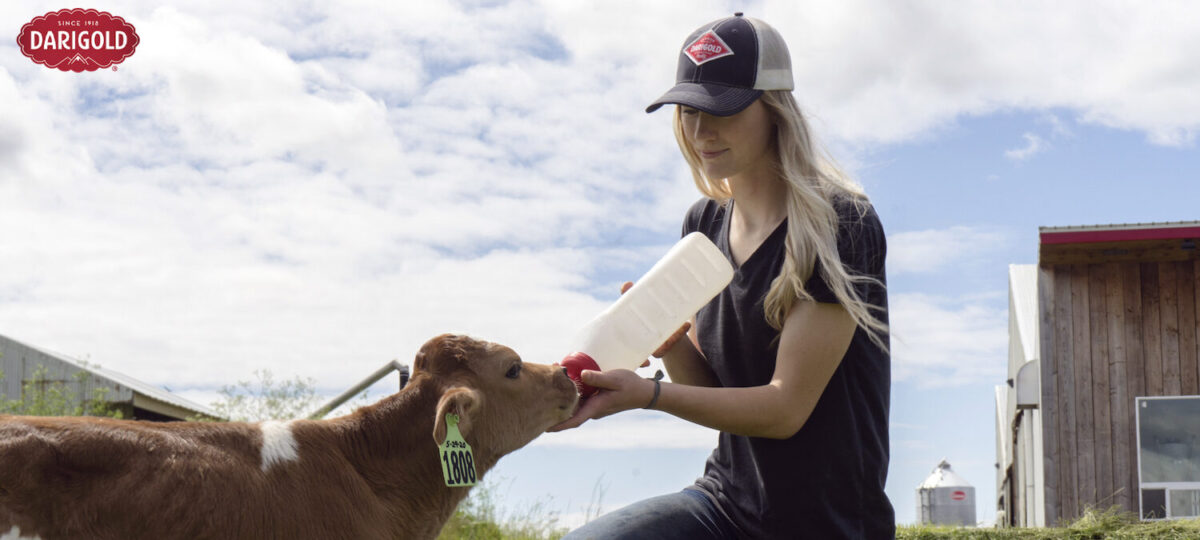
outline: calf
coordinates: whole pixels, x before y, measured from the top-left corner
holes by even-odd
[[[347,416],[329,420],[250,423],[158,423],[92,418],[45,418],[0,416],[0,538],[87,539],[174,538],[186,539],[343,538],[434,538],[470,488],[445,486],[438,448],[447,435],[446,413],[460,416],[459,430],[472,448],[480,477],[504,455],[519,448],[571,414],[578,400],[573,382],[557,367],[525,363],[508,347],[460,336],[443,335],[426,342],[416,356],[413,376],[404,390]]]

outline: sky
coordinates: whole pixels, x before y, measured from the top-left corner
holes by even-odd
[[[738,10],[776,26],[790,46],[798,100],[830,155],[868,192],[886,228],[892,329],[891,459],[887,487],[899,524],[915,521],[915,488],[944,457],[975,488],[980,522],[995,516],[994,387],[1007,377],[1007,265],[1037,263],[1037,227],[1200,220],[1200,158],[1195,145],[1200,126],[1200,6],[1189,2],[921,2],[884,0],[589,2],[530,0],[430,3],[301,1],[282,11],[266,3],[217,0],[203,3],[114,1],[94,6],[132,22],[141,40],[134,55],[112,70],[78,73],[46,69],[21,55],[14,37],[31,18],[70,6],[38,1],[0,3],[0,85],[0,334],[125,373],[205,404],[218,398],[218,389],[267,368],[278,378],[312,378],[323,395],[336,395],[393,358],[408,363],[424,340],[445,332],[463,332],[514,347],[528,362],[561,360],[571,334],[616,298],[621,281],[637,279],[678,238],[683,212],[699,197],[670,132],[670,113],[644,114],[643,108],[673,84],[677,51],[694,28]],[[635,411],[548,435],[502,460],[490,477],[513,515],[539,501],[571,526],[593,514],[684,487],[701,474],[716,433],[659,412]]]

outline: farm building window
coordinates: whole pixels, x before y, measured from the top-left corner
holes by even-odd
[[[1143,520],[1160,519],[1166,517],[1166,504],[1165,500],[1166,494],[1166,489],[1143,489],[1141,492],[1142,516]]]
[[[1177,396],[1173,397],[1137,397],[1138,460],[1141,513],[1143,519],[1168,519],[1200,516],[1200,396]]]
[[[1200,490],[1190,489],[1192,490],[1171,490],[1170,495],[1170,515],[1173,517],[1193,517],[1200,516]]]

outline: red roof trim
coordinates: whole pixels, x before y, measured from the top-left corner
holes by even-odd
[[[1200,238],[1200,226],[1195,227],[1187,227],[1103,230],[1054,232],[1040,232],[1040,244],[1061,244],[1155,240],[1195,238]]]

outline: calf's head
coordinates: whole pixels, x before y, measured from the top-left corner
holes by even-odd
[[[446,413],[458,414],[460,431],[468,441],[502,455],[522,447],[550,427],[570,417],[578,399],[574,384],[560,368],[548,365],[524,363],[516,352],[505,346],[464,336],[446,334],[433,338],[422,346],[414,362],[414,377],[424,372],[440,385],[441,395],[437,408],[433,433],[434,441],[440,445],[446,438]]]

